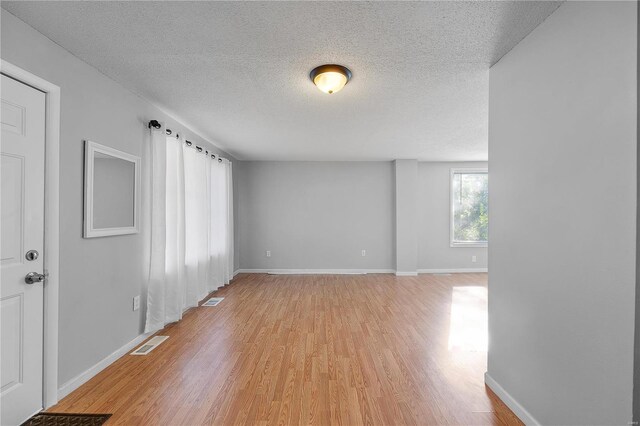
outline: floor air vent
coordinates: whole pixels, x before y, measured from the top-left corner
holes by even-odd
[[[213,297],[215,298],[211,298],[201,305],[202,306],[216,306],[225,298],[223,297],[217,298]]]
[[[168,336],[155,336],[131,353],[131,355],[146,355],[158,346],[167,339],[170,337]]]

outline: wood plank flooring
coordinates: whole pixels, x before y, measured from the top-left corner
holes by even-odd
[[[214,293],[226,299],[216,307],[199,307],[188,312],[182,321],[168,326],[158,334],[171,337],[147,356],[124,356],[49,410],[53,412],[112,413],[109,425],[194,425],[217,424],[278,425],[282,424],[353,425],[518,425],[523,423],[482,383],[486,365],[486,274],[421,275],[417,277],[396,277],[392,275],[286,275],[240,274],[232,284]]]

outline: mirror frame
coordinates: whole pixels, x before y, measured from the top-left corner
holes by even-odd
[[[140,157],[106,146],[87,140],[86,139],[85,144],[84,192],[84,238],[91,238],[139,233],[140,174],[140,167],[141,161]],[[133,226],[106,228],[95,228],[93,222],[93,203],[94,163],[95,153],[100,153],[134,163],[134,218]]]

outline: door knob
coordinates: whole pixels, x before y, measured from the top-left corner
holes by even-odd
[[[25,283],[30,284],[38,283],[39,282],[43,282],[45,279],[45,275],[34,272],[29,272],[25,277]]]

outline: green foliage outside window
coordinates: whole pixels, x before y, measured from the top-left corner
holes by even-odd
[[[488,174],[484,172],[453,173],[453,243],[483,243],[488,241]]]

